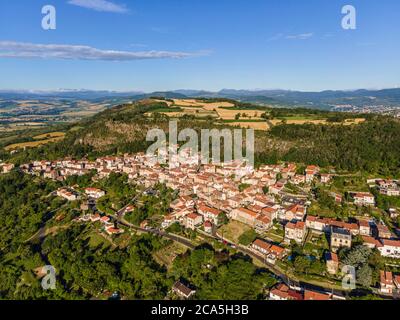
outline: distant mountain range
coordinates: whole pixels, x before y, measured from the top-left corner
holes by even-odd
[[[10,91],[0,90],[0,99],[7,100],[20,99],[64,99],[103,100],[112,99],[137,100],[151,97],[178,98],[217,98],[234,99],[243,102],[286,107],[303,107],[324,109],[328,109],[338,105],[352,105],[356,107],[382,105],[390,107],[400,107],[400,88],[392,88],[394,89],[372,90],[363,89],[351,91],[334,91],[330,90],[318,92],[308,92],[284,90],[243,90],[225,89],[215,92],[200,90],[179,90],[147,93],[138,91],[119,92],[115,91],[75,90],[64,89],[55,91]]]

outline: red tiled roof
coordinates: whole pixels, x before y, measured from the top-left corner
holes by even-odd
[[[258,214],[255,212],[251,210],[244,208],[239,208],[238,210],[242,212],[243,213],[244,213],[253,217],[256,217]]]
[[[271,221],[269,217],[264,215],[260,215],[255,219],[257,220],[264,223],[269,224]]]
[[[330,252],[329,255],[330,260],[331,260],[338,263],[339,262],[338,255],[336,253]]]
[[[374,245],[378,247],[382,244],[376,239],[370,236],[361,236],[364,242],[368,244]]]
[[[395,240],[383,239],[381,240],[383,245],[386,246],[400,247],[400,240]]]
[[[305,290],[304,295],[304,300],[330,300],[330,296],[327,294],[315,292],[313,291]]]
[[[107,228],[107,231],[111,233],[118,233],[122,230],[116,228],[110,227],[111,228]]]
[[[267,251],[269,251],[271,247],[271,244],[268,243],[262,240],[258,239],[256,239],[253,243],[253,245],[261,248]]]
[[[206,221],[204,224],[204,226],[209,228],[212,227],[212,223],[210,221]]]
[[[270,250],[273,254],[274,253],[278,255],[281,255],[284,251],[285,249],[279,246],[275,245],[271,245]]]
[[[187,215],[187,218],[194,220],[202,216],[195,213],[191,213]]]
[[[364,227],[370,227],[369,222],[365,220],[358,220],[358,223],[361,228],[361,226]]]
[[[393,276],[392,272],[382,271],[380,271],[380,281],[381,283],[389,285],[393,284]]]
[[[220,214],[220,210],[213,208],[203,205],[201,205],[198,207],[199,211],[201,211],[205,212],[218,216]]]

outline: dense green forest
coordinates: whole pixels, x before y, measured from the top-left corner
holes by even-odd
[[[277,150],[278,155],[273,153],[270,154],[261,152],[257,158],[261,162],[272,157],[280,157],[280,160],[292,161],[302,163],[319,165],[323,167],[328,166],[334,166],[337,170],[358,171],[364,171],[370,173],[376,173],[386,176],[400,176],[400,140],[398,139],[400,132],[400,122],[394,119],[377,117],[377,118],[358,125],[349,126],[341,125],[316,125],[312,124],[294,125],[282,125],[273,127],[270,133],[273,137],[280,140],[292,142],[292,147],[287,152],[281,153]]]

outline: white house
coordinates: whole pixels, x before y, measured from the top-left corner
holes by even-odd
[[[395,240],[383,239],[381,240],[382,246],[378,248],[382,256],[387,257],[396,258],[400,258],[400,240]]]
[[[106,195],[105,191],[95,188],[87,188],[86,187],[85,192],[89,197],[96,199],[98,199]]]

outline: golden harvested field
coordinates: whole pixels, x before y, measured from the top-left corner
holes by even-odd
[[[36,140],[41,140],[46,139],[58,137],[64,137],[65,135],[65,133],[63,132],[52,132],[40,135],[39,135],[32,138]]]
[[[238,113],[243,114],[245,113],[248,117],[252,119],[259,120],[262,113],[265,112],[258,110],[250,110],[246,109],[240,110],[231,110],[226,108],[232,108],[236,106],[232,103],[228,102],[216,102],[208,103],[203,101],[199,101],[194,99],[174,99],[174,104],[172,105],[180,107],[185,111],[181,112],[165,113],[170,116],[175,117],[181,116],[185,114],[189,114],[199,116],[206,116],[210,115],[224,120],[233,120]],[[157,101],[162,101],[160,100],[154,100]]]
[[[358,124],[365,122],[367,120],[364,118],[358,118],[354,119],[348,119],[345,121],[345,125]]]
[[[241,128],[258,130],[262,130],[264,131],[269,130],[269,125],[265,122],[243,122],[237,121],[239,122],[234,122],[224,123],[231,126],[240,126]]]
[[[234,107],[234,104],[227,102],[218,102],[208,103],[203,101],[199,101],[194,99],[173,99],[174,103],[176,106],[189,107],[202,107],[206,110],[211,111],[215,108],[222,107]]]
[[[234,122],[227,122],[224,124],[231,126],[239,126],[242,128],[250,128],[256,130],[261,130],[266,131],[270,129],[270,125],[274,126],[277,125],[282,124],[283,120],[279,119],[271,120],[267,122],[261,122],[261,115],[266,112],[262,110],[241,109],[237,109],[233,103],[227,102],[218,102],[208,103],[200,100],[192,99],[173,99],[174,103],[169,101],[157,100],[153,100],[159,102],[167,102],[169,107],[180,107],[184,111],[176,112],[163,112],[170,117],[177,118],[187,115],[193,115],[197,117],[202,117],[211,116],[220,120],[235,120],[236,115],[240,113],[240,119]],[[304,124],[308,123],[315,124],[326,124],[339,125],[342,123],[329,123],[324,119],[315,119],[315,117],[305,115],[286,119],[286,124]],[[348,119],[342,124],[346,125],[359,124],[366,120],[362,118],[358,118],[356,119]]]
[[[266,112],[264,112],[259,110],[232,110],[220,108],[217,108],[216,111],[221,119],[226,120],[234,120],[236,115],[239,114],[241,115],[241,118],[257,120],[261,120],[261,115]],[[243,114],[246,114],[247,117],[242,117]]]
[[[64,136],[60,136],[62,137],[58,137],[50,138],[45,140],[41,140],[30,142],[19,143],[10,145],[4,148],[4,149],[8,151],[17,149],[26,148],[32,148],[36,147],[50,143],[60,141],[64,139]]]

